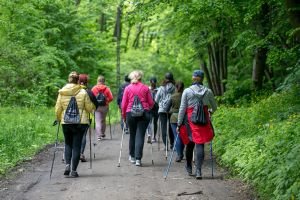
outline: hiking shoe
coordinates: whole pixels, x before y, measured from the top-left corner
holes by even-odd
[[[125,134],[129,134],[129,132],[128,128],[125,128]]]
[[[152,143],[155,143],[156,142],[156,138],[153,138],[152,141]]]
[[[197,169],[196,172],[196,179],[201,180],[202,178],[201,170],[199,169]]]
[[[98,137],[97,140],[100,141],[101,141],[101,137]]]
[[[134,164],[136,163],[136,159],[135,158],[130,156],[130,161],[133,165]]]
[[[101,136],[101,139],[103,139],[107,136],[105,134],[101,134],[100,138]]]
[[[80,157],[81,162],[87,162],[87,161],[84,155],[82,153]]]
[[[147,139],[147,143],[151,143],[151,136],[148,136]]]
[[[135,165],[137,166],[141,166],[141,160],[136,160]]]
[[[181,162],[181,161],[183,157],[181,156],[177,156],[175,161],[177,162]]]
[[[67,164],[65,169],[64,174],[65,176],[69,176],[71,170],[70,169],[70,164]]]
[[[189,176],[190,176],[194,175],[192,173],[192,166],[185,165],[186,172],[187,172]]]
[[[77,178],[79,176],[77,172],[76,171],[72,171],[70,176],[73,178]]]

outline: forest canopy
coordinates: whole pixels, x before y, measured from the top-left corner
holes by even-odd
[[[41,105],[53,105],[59,88],[65,84],[68,73],[75,70],[81,73],[87,73],[90,77],[90,85],[94,85],[96,78],[99,74],[106,75],[107,83],[115,90],[123,80],[123,76],[134,69],[142,69],[145,73],[144,82],[148,84],[149,77],[156,75],[160,81],[166,71],[172,71],[176,80],[183,80],[186,85],[190,84],[192,71],[200,68],[206,73],[205,82],[224,103],[234,104],[241,101],[248,101],[253,93],[260,91],[269,91],[268,93],[286,89],[300,82],[299,42],[300,38],[299,19],[299,3],[295,0],[280,1],[250,0],[236,1],[232,0],[178,1],[159,0],[127,1],[97,0],[90,1],[52,0],[14,0],[10,1],[0,0],[0,92],[1,96],[0,105],[24,105],[28,106]]]

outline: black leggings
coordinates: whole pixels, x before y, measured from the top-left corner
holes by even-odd
[[[126,122],[129,127],[130,136],[129,143],[129,150],[130,156],[136,159],[137,160],[141,160],[143,155],[144,139],[146,131],[147,128],[150,120],[151,114],[147,111],[145,111],[143,116],[139,117],[132,117],[130,112],[126,113]]]
[[[63,134],[64,132],[65,148],[65,160],[66,164],[72,164],[71,167],[72,167],[72,171],[76,171],[77,169],[80,157],[80,153],[82,141],[83,136],[89,126],[86,124],[79,124],[81,125],[75,124],[62,124]]]
[[[187,166],[192,166],[193,152],[195,145],[196,145],[196,156],[195,154],[196,160],[196,168],[201,170],[201,167],[203,163],[204,157],[204,144],[195,144],[194,142],[189,142],[186,146],[186,160]]]

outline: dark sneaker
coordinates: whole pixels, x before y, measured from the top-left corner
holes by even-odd
[[[201,170],[199,169],[197,169],[196,172],[196,179],[201,180],[202,178]]]
[[[147,139],[147,143],[151,143],[151,136],[148,136]]]
[[[182,158],[181,156],[177,156],[175,161],[177,162],[181,162]]]
[[[81,162],[87,162],[87,161],[84,155],[82,153],[80,157]]]
[[[128,128],[125,128],[125,134],[129,134],[129,132]]]
[[[192,173],[192,166],[185,165],[185,168],[189,176],[190,176],[194,175]]]
[[[70,176],[73,178],[77,178],[79,176],[77,172],[76,171],[72,171]]]
[[[69,176],[71,170],[70,169],[70,164],[67,164],[65,169],[64,174],[65,176]]]

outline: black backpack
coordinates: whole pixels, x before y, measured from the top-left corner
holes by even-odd
[[[140,100],[138,96],[138,95],[135,94],[134,96],[134,100],[131,108],[131,116],[134,117],[139,117],[143,116],[144,112],[144,109]]]
[[[77,103],[75,96],[72,96],[70,100],[64,115],[64,122],[68,124],[79,124],[81,119]]]
[[[204,108],[203,99],[207,90],[206,89],[204,93],[197,102],[193,109],[193,111],[190,119],[192,123],[199,125],[206,125],[207,123],[206,114]],[[194,95],[195,93],[195,92],[190,88],[192,91]]]
[[[98,106],[105,106],[106,104],[106,97],[104,93],[104,92],[106,89],[103,91],[99,91],[96,97]]]

